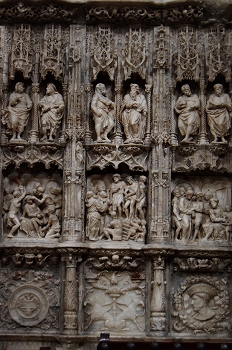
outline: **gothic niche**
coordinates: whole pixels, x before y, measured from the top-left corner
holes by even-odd
[[[13,171],[3,178],[3,224],[5,236],[11,239],[30,239],[43,240],[58,239],[61,233],[62,211],[62,179],[60,175],[54,172],[52,175],[42,171],[37,173],[33,172]]]
[[[125,241],[132,240],[136,242],[144,242],[146,231],[146,208],[147,204],[146,195],[146,183],[147,179],[145,175],[137,176],[129,176],[116,174],[103,176],[95,175],[90,176],[87,180],[86,205],[87,218],[86,219],[86,238],[91,241],[106,240]]]
[[[231,185],[227,178],[218,179],[208,178],[204,179],[200,178],[196,178],[188,181],[177,180],[175,184],[172,193],[172,234],[174,242],[186,244],[190,243],[213,244],[228,244],[231,240],[232,220],[231,197],[230,199]]]
[[[111,90],[112,82],[110,84],[104,75],[101,75],[102,79],[98,79],[99,82],[97,82],[91,102],[91,112],[94,124],[94,141],[98,143],[110,143],[113,137],[112,132],[114,131],[115,121],[116,115],[115,104],[112,100],[112,94]]]
[[[196,135],[198,135],[200,126],[200,101],[198,95],[192,92],[189,84],[182,84],[181,88],[182,96],[179,96],[175,105],[175,112],[177,115],[178,121],[177,123],[179,132],[182,137],[181,143],[196,143],[197,140]]]
[[[45,142],[51,142],[58,138],[59,132],[58,132],[61,127],[61,123],[64,116],[64,112],[65,106],[64,101],[62,95],[58,93],[56,84],[52,83],[47,83],[45,95],[41,98],[38,104],[39,123],[39,127],[40,141]]]
[[[129,87],[125,88],[127,92],[124,97],[122,101],[121,112],[121,123],[123,127],[125,138],[124,143],[143,143],[144,138],[146,130],[147,122],[148,111],[148,107],[146,99],[142,91],[142,84],[129,82]],[[140,81],[142,79],[137,79]]]
[[[231,127],[231,123],[230,114],[232,110],[232,104],[230,96],[224,92],[226,85],[224,81],[224,76],[221,80],[219,75],[214,83],[209,85],[209,89],[210,93],[209,93],[206,105],[207,122],[209,127],[209,130],[211,135],[210,139],[212,144],[214,143],[227,144],[226,138],[229,134],[228,132]]]
[[[2,110],[2,123],[4,126],[3,132],[7,137],[10,136],[10,142],[19,142],[21,143],[26,141],[25,133],[24,132],[27,125],[31,109],[32,109],[32,102],[30,96],[25,91],[25,86],[23,82],[17,82],[14,87],[14,91],[10,94],[8,104],[6,108]],[[29,90],[29,88],[26,89]]]

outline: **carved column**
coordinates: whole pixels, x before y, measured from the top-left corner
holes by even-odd
[[[38,83],[32,83],[32,94],[33,108],[33,112],[32,129],[30,135],[29,142],[31,143],[35,143],[38,139],[38,122],[39,124],[38,115],[38,108],[39,98],[40,84]]]
[[[116,114],[116,118],[115,133],[115,143],[117,144],[121,144],[122,142],[122,136],[120,120],[121,105],[122,99],[122,85],[120,84],[120,80],[121,79],[117,78],[117,82],[115,86],[115,92],[116,94],[115,98],[116,110],[115,109]]]
[[[151,300],[151,313],[150,326],[152,332],[165,332],[166,317],[165,319],[166,314],[165,289],[165,281],[164,274],[165,262],[163,257],[158,256],[153,259],[153,284]]]
[[[92,134],[90,128],[90,106],[91,102],[92,88],[92,84],[87,84],[85,88],[87,94],[86,109],[86,117],[85,134],[85,140],[90,143]]]
[[[176,122],[174,108],[175,108],[174,91],[174,87],[172,84],[170,87],[170,104],[171,112],[170,110],[171,116],[171,145],[173,146],[177,146],[178,144],[176,129]]]
[[[200,88],[200,111],[201,119],[200,130],[200,134],[199,143],[202,144],[208,144],[206,129],[206,115],[205,111],[206,103],[206,91],[205,87],[204,68],[204,60],[202,57],[201,64],[201,69]]]
[[[3,81],[2,88],[2,110],[6,109],[8,104],[9,87],[8,83],[4,83]],[[8,139],[5,133],[5,130],[4,132],[1,126],[1,140],[3,144],[4,144],[8,143]]]
[[[68,334],[73,334],[73,335],[77,334],[77,313],[78,297],[77,274],[77,267],[76,269],[77,262],[76,258],[69,254],[61,259],[66,262],[65,274],[64,297],[64,328],[63,333]]]
[[[145,135],[145,143],[149,143],[150,142],[151,130],[151,91],[152,85],[150,84],[146,84],[145,86],[145,90],[147,97],[148,112],[147,117],[147,121]]]
[[[62,123],[62,127],[60,139],[61,142],[65,142],[65,138],[66,122],[67,114],[68,98],[68,85],[67,83],[63,83],[62,85],[63,91],[64,106],[64,113]]]

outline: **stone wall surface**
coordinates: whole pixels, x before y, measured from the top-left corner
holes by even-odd
[[[0,222],[0,350],[52,348],[57,349],[95,349],[101,332],[110,333],[111,340],[184,341],[232,343],[231,323],[232,219],[231,189],[232,185],[232,136],[231,132],[232,98],[232,5],[230,1],[170,1],[104,2],[59,1],[51,3],[39,1],[24,2],[0,1],[0,90],[1,112],[0,137],[0,183],[2,199]]]

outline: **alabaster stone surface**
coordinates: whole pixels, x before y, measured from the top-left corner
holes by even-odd
[[[0,1],[0,95],[1,107],[0,130],[0,185],[1,189],[0,228],[0,350],[47,348],[53,350],[96,350],[101,332],[110,333],[111,341],[160,342],[162,347],[175,341],[201,343],[232,344],[232,298],[232,204],[231,200],[232,150],[231,125],[232,101],[231,59],[232,45],[232,4],[228,1],[126,1],[37,1]]]

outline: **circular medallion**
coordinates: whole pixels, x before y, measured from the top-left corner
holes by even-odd
[[[39,288],[35,286],[28,285],[24,285],[15,290],[11,295],[8,301],[8,306],[9,312],[12,318],[18,323],[24,326],[31,326],[35,325],[39,323],[46,317],[48,310],[49,306],[49,302],[45,293]]]

